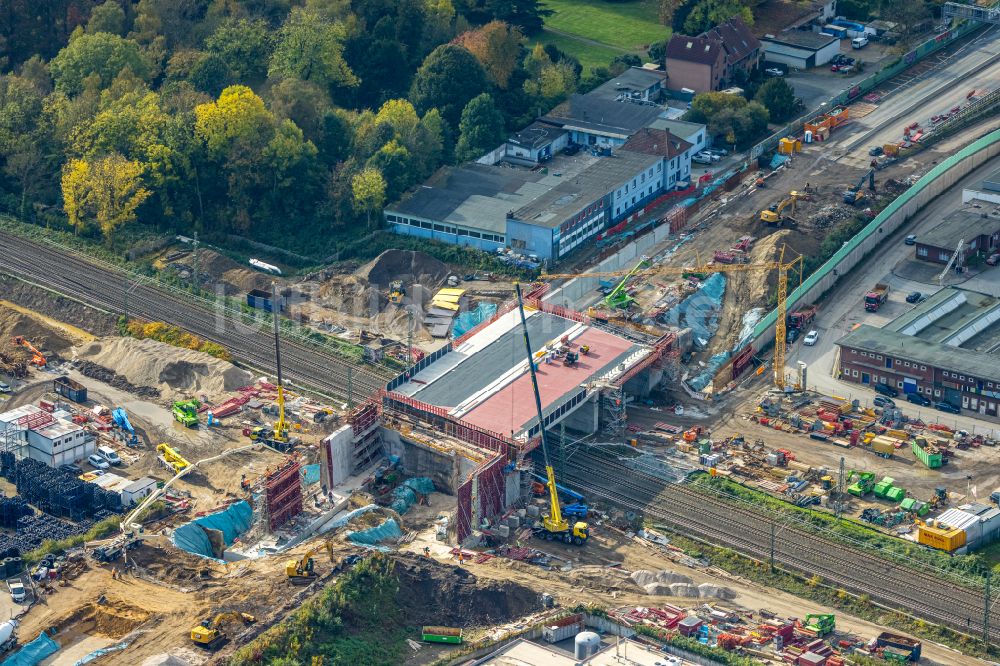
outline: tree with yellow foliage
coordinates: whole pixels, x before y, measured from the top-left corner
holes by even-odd
[[[385,202],[386,194],[386,183],[380,171],[376,168],[366,167],[353,176],[351,182],[354,206],[357,211],[365,210],[367,217],[367,227],[371,229],[371,213],[382,208]]]
[[[61,181],[64,204],[70,222],[77,232],[87,227],[91,221],[95,222],[109,245],[115,229],[136,219],[135,210],[152,194],[143,185],[142,178],[144,167],[140,162],[126,159],[116,152],[101,157],[70,160],[64,168]]]

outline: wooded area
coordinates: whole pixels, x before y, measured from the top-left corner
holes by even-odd
[[[10,0],[0,14],[0,210],[47,226],[72,226],[78,233],[110,242],[125,225],[220,239],[238,235],[320,257],[378,225],[380,208],[448,162],[474,157],[495,147],[509,130],[522,127],[578,89],[581,65],[552,46],[527,49],[525,35],[538,30],[546,11],[534,0],[109,0],[100,3],[84,0]]]

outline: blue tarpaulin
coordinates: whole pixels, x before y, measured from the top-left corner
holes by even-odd
[[[773,158],[769,166],[771,170],[777,169],[780,165],[786,162],[790,159],[789,157],[784,155],[776,154]]]
[[[253,514],[251,506],[246,501],[242,500],[233,504],[223,511],[198,518],[177,528],[172,537],[173,544],[188,552],[205,557],[216,559],[213,553],[212,545],[204,529],[212,529],[221,531],[224,541],[227,546],[232,544],[238,536],[247,531],[251,525]]]
[[[43,632],[36,639],[25,645],[15,653],[0,662],[0,666],[35,666],[43,660],[58,651],[61,646]]]
[[[395,519],[390,518],[378,526],[362,530],[347,533],[347,538],[353,543],[360,545],[374,546],[385,540],[396,539],[402,536],[401,528]]]
[[[319,463],[302,466],[301,471],[302,479],[304,484],[308,485],[320,482],[320,467]]]
[[[718,327],[718,319],[722,304],[726,283],[725,275],[721,273],[715,273],[705,279],[700,289],[663,315],[663,322],[674,326],[691,328],[696,346],[700,348],[705,347],[714,335]]]
[[[417,502],[418,495],[428,495],[434,491],[434,485],[432,480],[427,477],[414,477],[407,480],[393,491],[394,499],[389,507],[400,514],[405,513],[413,504]]]
[[[492,317],[497,312],[497,305],[493,303],[480,303],[477,308],[460,314],[455,319],[452,330],[452,337],[457,338],[464,334],[476,326]]]

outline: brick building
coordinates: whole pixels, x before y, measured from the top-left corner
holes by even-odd
[[[869,386],[882,382],[898,390],[902,394],[917,393],[935,402],[944,401],[962,409],[991,417],[1000,416],[1000,299],[980,293],[954,288],[946,288],[881,329],[863,324],[839,340],[840,354],[839,376],[843,380]]]
[[[759,65],[761,54],[761,43],[740,19],[734,17],[698,36],[674,35],[667,44],[664,64],[668,74],[667,89],[674,91],[686,89],[699,93],[719,90],[730,85],[739,72],[748,73]]]
[[[975,255],[981,260],[1000,251],[1000,205],[980,200],[971,200],[963,208],[947,215],[939,226],[927,233],[918,236],[915,248],[915,256],[918,260],[947,265],[959,244],[962,240],[962,248],[955,262],[955,266],[966,266]]]

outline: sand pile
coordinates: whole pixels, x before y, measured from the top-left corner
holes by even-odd
[[[89,603],[73,612],[68,618],[60,623],[64,628],[75,624],[74,629],[83,633],[108,637],[115,639],[123,637],[145,622],[150,618],[150,613],[142,609],[118,600],[101,603]]]
[[[200,352],[175,347],[153,340],[137,340],[133,338],[106,338],[77,348],[77,357],[110,369],[124,377],[133,385],[159,388],[164,392],[216,395],[234,390],[251,382],[251,374],[229,363]]]
[[[415,251],[391,249],[384,252],[372,261],[358,269],[355,274],[375,286],[386,287],[394,280],[403,280],[406,285],[418,283],[428,288],[438,286],[445,281],[450,272],[444,263],[424,253]]]
[[[240,264],[226,256],[210,250],[200,250],[199,255],[199,274],[209,274],[232,289],[226,291],[245,292],[255,289],[262,289],[269,290],[274,277]],[[185,261],[189,263],[193,260],[189,257]]]
[[[16,310],[0,302],[0,338],[4,351],[12,352],[16,349],[9,340],[14,336],[23,336],[37,348],[42,351],[61,353],[73,346],[74,341],[64,333],[47,325],[40,320]]]

